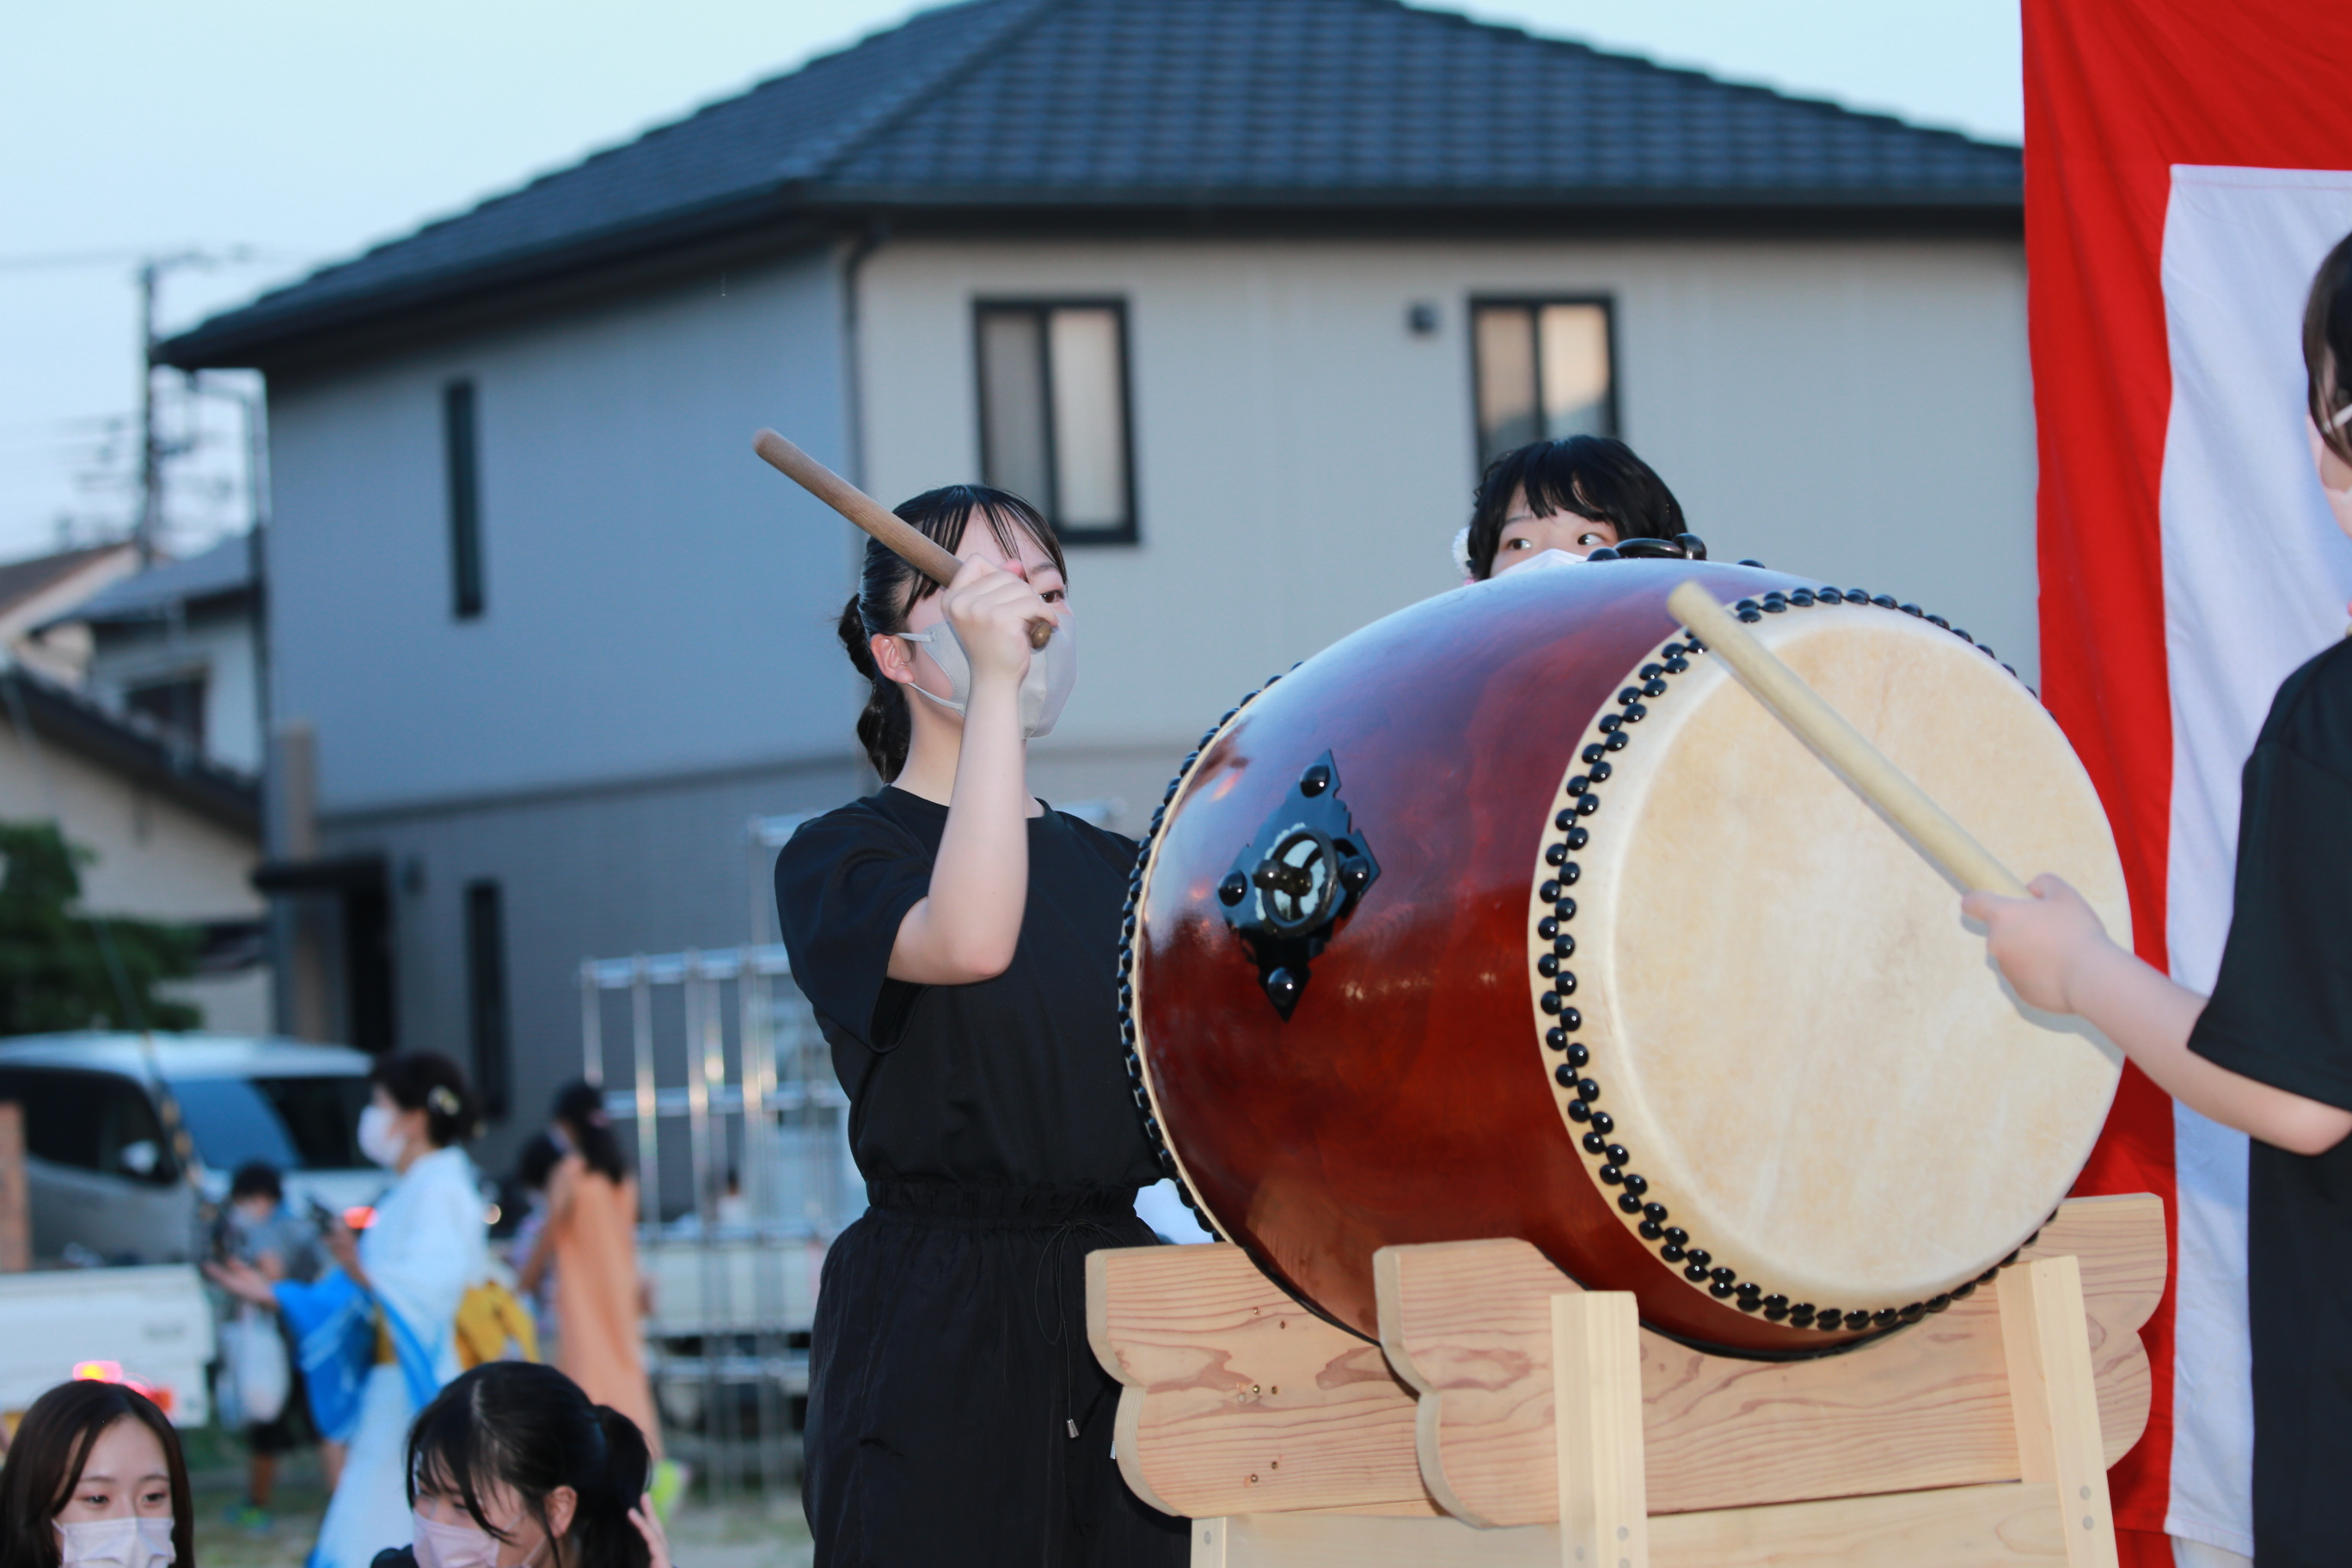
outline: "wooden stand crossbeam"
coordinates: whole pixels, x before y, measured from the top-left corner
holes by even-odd
[[[1378,1259],[1384,1355],[1297,1308],[1230,1247],[1097,1252],[1088,1258],[1089,1331],[1096,1352],[1123,1383],[1117,1453],[1130,1487],[1154,1507],[1192,1517],[1195,1568],[1358,1563],[1562,1563],[1570,1568],[1645,1568],[1645,1564],[1915,1565],[2034,1563],[2106,1568],[2116,1561],[2104,1472],[2146,1426],[2149,1373],[2136,1331],[2152,1311],[2165,1278],[2162,1215],[2156,1199],[2143,1196],[2070,1202],[1999,1286],[1891,1339],[1835,1358],[1771,1364],[1705,1355],[1639,1330],[1630,1297],[1584,1293],[1520,1242],[1486,1242],[1384,1249]]]

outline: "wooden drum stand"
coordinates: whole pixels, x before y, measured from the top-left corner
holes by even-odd
[[[1389,1247],[1377,1254],[1379,1346],[1334,1328],[1278,1290],[1232,1245],[1102,1250],[1087,1258],[1088,1331],[1095,1353],[1121,1383],[1116,1454],[1128,1485],[1152,1507],[1191,1519],[1193,1568],[1528,1564],[1572,1568],[1957,1568],[2025,1563],[2110,1568],[2117,1560],[2105,1472],[2144,1431],[2152,1384],[2137,1330],[2154,1311],[2166,1279],[2166,1243],[2159,1200],[2136,1195],[2071,1200],[1997,1283],[1889,1338],[1822,1360],[1769,1363],[1709,1356],[1640,1329],[1629,1294],[1584,1292],[1525,1242],[1499,1240]]]

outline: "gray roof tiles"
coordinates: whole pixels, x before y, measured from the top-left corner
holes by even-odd
[[[869,205],[1032,208],[1070,204],[1379,206],[1488,204],[2019,209],[2022,189],[2019,150],[1384,0],[972,0],[939,9],[227,312],[164,346],[169,363],[208,363],[354,316],[394,310],[528,268],[582,261],[606,247],[673,241],[695,225],[771,223]]]

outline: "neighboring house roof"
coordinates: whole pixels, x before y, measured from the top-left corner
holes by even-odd
[[[104,710],[88,698],[21,665],[0,673],[0,721],[27,723],[42,741],[60,745],[222,826],[258,840],[260,826],[260,785],[254,776],[211,761]]]
[[[292,339],[745,230],[898,216],[1176,216],[1198,223],[1451,215],[1549,222],[1592,211],[1744,214],[1784,223],[1798,212],[1880,219],[1967,216],[2015,227],[2022,209],[2020,150],[1385,0],[971,0],[939,9],[226,313],[161,346],[160,359],[183,367],[263,363]]]
[[[13,638],[29,626],[52,618],[137,569],[139,553],[131,543],[115,543],[70,550],[0,565],[0,637]]]
[[[165,615],[175,606],[186,607],[249,592],[253,583],[250,541],[244,534],[227,538],[194,556],[165,563],[114,582],[61,618],[96,623],[148,620]]]

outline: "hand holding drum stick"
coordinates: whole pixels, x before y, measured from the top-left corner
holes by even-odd
[[[943,587],[950,584],[964,563],[772,429],[762,429],[754,436],[753,448],[757,455]],[[1028,622],[1028,634],[1031,649],[1042,649],[1054,633],[1055,622],[1041,616]]]
[[[2015,899],[2032,898],[2032,892],[1909,777],[1750,633],[1696,581],[1685,581],[1669,595],[1667,607],[1702,639],[1759,702],[1837,773],[1862,799],[1902,828],[1938,868],[1969,891],[1983,890]]]

